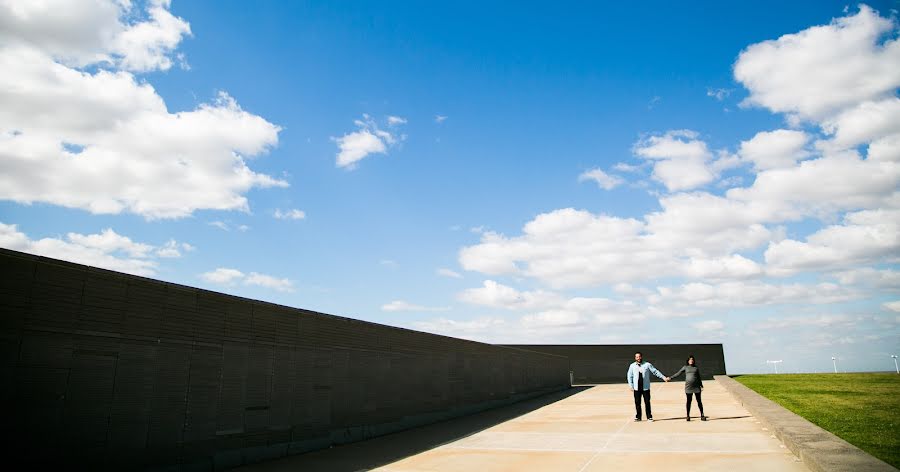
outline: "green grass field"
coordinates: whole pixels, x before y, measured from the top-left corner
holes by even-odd
[[[739,382],[876,457],[900,469],[900,375],[876,373],[849,373],[845,374],[797,374],[743,375],[733,377]]]

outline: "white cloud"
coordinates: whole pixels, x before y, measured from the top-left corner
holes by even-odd
[[[582,173],[577,180],[582,181],[591,180],[597,183],[598,186],[606,190],[610,190],[624,183],[623,179],[617,176],[607,174],[598,168]]]
[[[283,292],[294,292],[293,282],[286,278],[279,278],[264,274],[252,272],[244,278],[243,283],[247,285],[259,286],[272,289]]]
[[[631,301],[615,300],[598,297],[574,297],[568,298],[559,293],[540,290],[534,291],[520,291],[487,279],[482,287],[465,290],[458,295],[459,300],[467,303],[499,309],[530,312],[517,320],[512,327],[522,330],[524,334],[537,334],[534,330],[545,328],[568,329],[578,327],[621,326],[632,324],[645,318],[641,311],[641,307]]]
[[[155,252],[157,256],[167,258],[176,258],[181,257],[181,251],[190,252],[196,249],[188,243],[178,243],[175,239],[170,239],[161,248],[157,248]]]
[[[539,329],[548,328],[581,328],[588,324],[588,320],[580,313],[575,311],[559,310],[551,310],[524,316],[521,320],[522,325],[527,328],[535,328]]]
[[[772,169],[758,173],[754,182],[750,187],[729,189],[725,195],[730,201],[745,202],[760,209],[764,209],[767,214],[761,216],[770,221],[796,220],[806,216],[826,218],[837,212],[858,209],[869,209],[896,206],[890,202],[897,199],[900,180],[900,162],[896,162],[862,159],[854,151],[801,161],[796,167]]]
[[[647,277],[646,267],[654,267],[656,271],[665,270],[660,263],[660,254],[641,247],[640,235],[644,225],[637,220],[612,217],[569,208],[539,215],[525,225],[522,236],[509,238],[493,232],[484,233],[479,244],[461,249],[459,255],[460,264],[465,269],[492,275],[512,274],[527,275],[555,287],[583,286],[607,282],[619,282]]]
[[[363,115],[363,119],[354,121],[359,129],[338,138],[332,138],[338,145],[339,151],[336,157],[337,166],[351,170],[355,168],[358,162],[371,154],[386,154],[389,148],[405,138],[402,135],[398,137],[391,133],[380,129],[375,122],[367,115]],[[390,124],[395,125],[400,122]]]
[[[277,219],[283,219],[298,220],[305,219],[306,215],[304,211],[297,209],[292,209],[283,211],[279,209],[276,209],[273,216]]]
[[[447,307],[431,307],[413,304],[402,300],[395,300],[381,306],[381,310],[388,312],[413,311],[424,312],[447,311],[451,308]]]
[[[407,123],[407,119],[397,116],[389,116],[388,115],[387,120],[389,126],[395,126],[401,124],[405,124]]]
[[[0,2],[0,42],[16,46],[28,46],[40,49],[62,63],[76,68],[96,64],[134,71],[167,70],[172,66],[171,56],[184,36],[191,36],[190,24],[170,13],[168,0],[147,1],[145,11],[140,11],[129,1],[105,0],[49,0],[37,2]]]
[[[900,271],[888,269],[880,270],[869,267],[866,267],[836,272],[834,275],[840,284],[847,285],[857,285],[870,286],[879,289],[887,289],[900,290]]]
[[[751,92],[743,104],[765,107],[776,113],[786,113],[794,120],[820,120],[847,107],[869,100],[892,97],[900,83],[900,41],[891,33],[896,31],[896,22],[892,19],[881,17],[869,7],[861,4],[856,15],[834,19],[829,25],[812,27],[795,34],[788,34],[777,39],[751,45],[741,53],[734,67],[734,76]]]
[[[638,172],[641,168],[638,166],[628,164],[626,163],[621,162],[614,164],[613,169],[623,172]]]
[[[435,334],[450,336],[485,342],[489,342],[495,333],[504,329],[508,325],[504,319],[495,317],[483,317],[471,320],[457,320],[444,318],[440,318],[431,320],[414,322],[413,327],[419,330]]]
[[[636,143],[633,150],[636,155],[653,161],[653,178],[662,183],[671,191],[686,190],[699,187],[715,180],[715,175],[707,165],[713,155],[707,148],[706,143],[699,139],[696,132],[688,130],[674,130],[659,136],[650,136]]]
[[[246,286],[259,286],[283,292],[294,292],[293,282],[286,278],[280,278],[265,274],[254,272],[247,274],[239,270],[231,268],[218,268],[214,270],[200,274],[200,278],[207,282],[219,285],[231,286],[240,282]]]
[[[684,270],[684,275],[697,279],[714,280],[756,277],[762,275],[763,271],[759,264],[740,255],[735,254],[730,256],[710,259],[698,258],[691,258],[686,264]]]
[[[741,142],[739,154],[742,158],[753,163],[755,169],[764,170],[778,168],[793,167],[797,161],[809,156],[809,152],[805,151],[805,146],[809,139],[805,132],[781,129],[776,131],[759,132],[751,140]]]
[[[204,280],[211,283],[222,285],[231,285],[245,277],[245,274],[238,270],[230,268],[216,268],[218,269],[201,274],[200,277]]]
[[[561,301],[558,295],[548,292],[541,291],[531,292],[521,292],[511,287],[500,284],[492,280],[485,280],[482,287],[478,288],[467,289],[459,294],[458,299],[463,302],[496,308],[511,309],[539,309],[558,305]]]
[[[99,233],[91,234],[67,233],[66,238],[47,238],[33,240],[17,229],[17,225],[0,224],[0,247],[101,268],[143,276],[155,276],[158,265],[155,257],[180,257],[181,253],[174,249],[180,244],[173,240],[159,247],[144,243],[137,242],[110,229],[105,229]]]
[[[721,101],[728,97],[733,91],[733,89],[717,88],[707,88],[706,96],[715,98],[717,101]]]
[[[435,117],[434,119],[436,123],[440,124],[444,122],[448,117],[447,116],[439,115],[435,115]]]
[[[900,262],[900,210],[872,210],[848,214],[845,218],[845,224],[828,226],[810,235],[805,242],[788,239],[770,245],[765,253],[766,267],[767,272],[773,275],[792,275],[799,272],[846,269],[865,264],[885,262],[890,263]]]
[[[277,144],[279,127],[243,110],[232,97],[221,91],[215,100],[187,111],[172,112],[150,84],[129,72],[169,68],[169,55],[189,29],[186,23],[167,12],[168,1],[150,2],[146,20],[123,25],[119,19],[133,16],[128,2],[95,1],[89,2],[32,2],[0,5],[0,71],[0,144],[0,198],[26,204],[41,202],[103,214],[134,213],[149,219],[186,217],[198,209],[249,210],[245,194],[251,189],[288,185],[284,181],[251,171],[245,160],[264,153]]]
[[[797,316],[778,318],[770,318],[751,324],[750,329],[754,331],[777,330],[783,330],[801,327],[836,327],[840,326],[849,327],[859,321],[859,318],[847,315],[836,314],[829,314],[827,315]]]
[[[805,304],[828,304],[852,300],[862,296],[857,291],[831,283],[807,284],[770,284],[758,281],[747,282],[725,282],[717,284],[694,282],[675,287],[657,287],[658,293],[649,297],[649,303],[665,307],[693,309],[712,308],[740,308],[798,303]]]
[[[724,323],[718,320],[707,320],[691,324],[693,328],[702,334],[709,333],[720,333],[725,327]]]
[[[831,140],[818,143],[822,148],[839,150],[852,148],[858,145],[900,135],[900,98],[892,97],[878,101],[867,101],[860,104],[826,120],[822,124],[823,129],[832,136]],[[897,153],[892,153],[886,160],[896,160],[900,159]],[[873,157],[870,149],[869,156]]]
[[[883,307],[888,310],[896,312],[900,312],[900,300],[896,301],[888,302],[882,304]]]
[[[455,278],[462,278],[462,275],[457,272],[450,269],[444,268],[440,268],[436,270],[437,275],[439,275],[444,277]]]

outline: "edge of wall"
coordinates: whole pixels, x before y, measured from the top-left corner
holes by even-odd
[[[862,472],[896,471],[897,469],[794,413],[726,375],[718,375],[713,377],[742,405],[765,426],[793,453],[813,472],[843,472],[847,471]]]
[[[487,343],[422,331],[344,316],[338,315],[287,305],[242,296],[178,283],[160,279],[156,279],[68,261],[0,247],[0,255],[6,255],[23,259],[28,259],[88,272],[103,274],[173,287],[181,290],[212,294],[261,306],[266,306],[283,309],[300,311],[310,315],[329,317],[366,325],[371,325],[452,340],[522,352],[535,352],[535,351],[509,345]],[[559,358],[567,358],[566,356],[549,353],[537,353],[542,355]]]

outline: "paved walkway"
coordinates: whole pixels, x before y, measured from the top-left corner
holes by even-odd
[[[653,383],[652,400],[655,422],[632,422],[631,394],[626,384],[599,385],[472,435],[381,467],[375,470],[387,472],[440,472],[565,471],[580,472],[618,470],[705,471],[808,471],[806,467],[766,430],[715,381],[706,381],[703,395],[705,410],[711,421],[703,422],[694,417],[690,423],[684,420],[683,382]],[[699,414],[695,403],[692,414]]]

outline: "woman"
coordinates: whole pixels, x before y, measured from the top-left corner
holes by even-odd
[[[704,415],[701,394],[703,388],[701,376],[699,369],[696,365],[696,360],[692,354],[687,360],[687,365],[684,366],[677,372],[669,377],[674,378],[683,373],[685,374],[686,414],[686,421],[690,421],[690,413],[692,401],[692,395],[696,395],[697,402],[701,415],[701,421],[707,421],[707,417]]]

